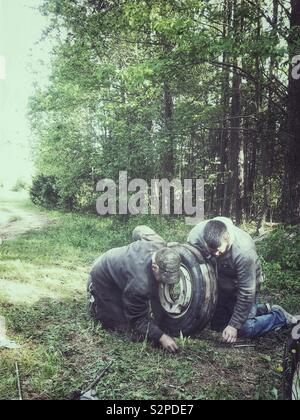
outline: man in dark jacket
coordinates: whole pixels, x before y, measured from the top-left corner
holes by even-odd
[[[254,242],[250,235],[235,226],[230,219],[220,217],[209,221],[202,222],[192,230],[188,238],[188,242],[199,249],[207,259],[216,258],[218,273],[219,300],[214,318],[212,322],[212,328],[217,331],[223,331],[223,339],[227,342],[232,343],[236,342],[238,336],[249,338],[259,337],[270,331],[286,326],[297,324],[298,320],[279,306],[259,305],[259,292],[263,278],[261,266]]]
[[[180,256],[178,252],[168,247],[164,240],[148,227],[140,226],[133,233],[134,242],[128,246],[111,250],[104,254],[94,265],[89,278],[88,289],[91,295],[91,304],[92,313],[105,329],[116,330],[126,330],[131,329],[141,337],[145,337],[152,342],[160,343],[164,349],[173,352],[177,351],[178,347],[173,339],[166,334],[159,328],[151,317],[150,304],[151,297],[154,296],[158,281],[170,284],[176,284],[180,279]]]

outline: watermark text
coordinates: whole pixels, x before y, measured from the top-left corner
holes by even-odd
[[[109,215],[137,215],[141,214],[146,215],[186,215],[186,224],[191,225],[195,225],[204,220],[204,180],[200,179],[194,180],[186,178],[183,182],[179,179],[174,179],[170,181],[166,179],[154,179],[149,183],[142,179],[134,179],[129,182],[127,172],[124,171],[119,173],[119,186],[112,179],[105,179],[98,182],[96,191],[103,193],[98,199],[96,206],[98,214],[102,216]]]

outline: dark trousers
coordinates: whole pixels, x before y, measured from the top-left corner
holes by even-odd
[[[127,331],[129,327],[123,310],[123,305],[121,291],[117,290],[116,287],[105,282],[94,282],[91,275],[88,280],[88,290],[89,308],[91,316],[101,323],[104,329],[119,331]]]

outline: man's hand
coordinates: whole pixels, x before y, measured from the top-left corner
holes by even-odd
[[[237,339],[238,333],[237,329],[234,328],[230,326],[229,326],[224,330],[223,335],[223,340],[228,343],[236,343]]]
[[[159,339],[160,343],[164,349],[172,353],[175,353],[179,351],[179,348],[175,342],[172,338],[165,334]]]

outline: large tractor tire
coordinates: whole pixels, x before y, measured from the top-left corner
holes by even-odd
[[[152,313],[155,320],[162,330],[173,336],[192,336],[202,331],[210,322],[214,314],[217,302],[217,278],[215,269],[212,263],[205,261],[197,249],[189,245],[175,245],[174,248],[178,250],[181,256],[181,281],[176,285],[159,284],[156,296],[151,300]]]

